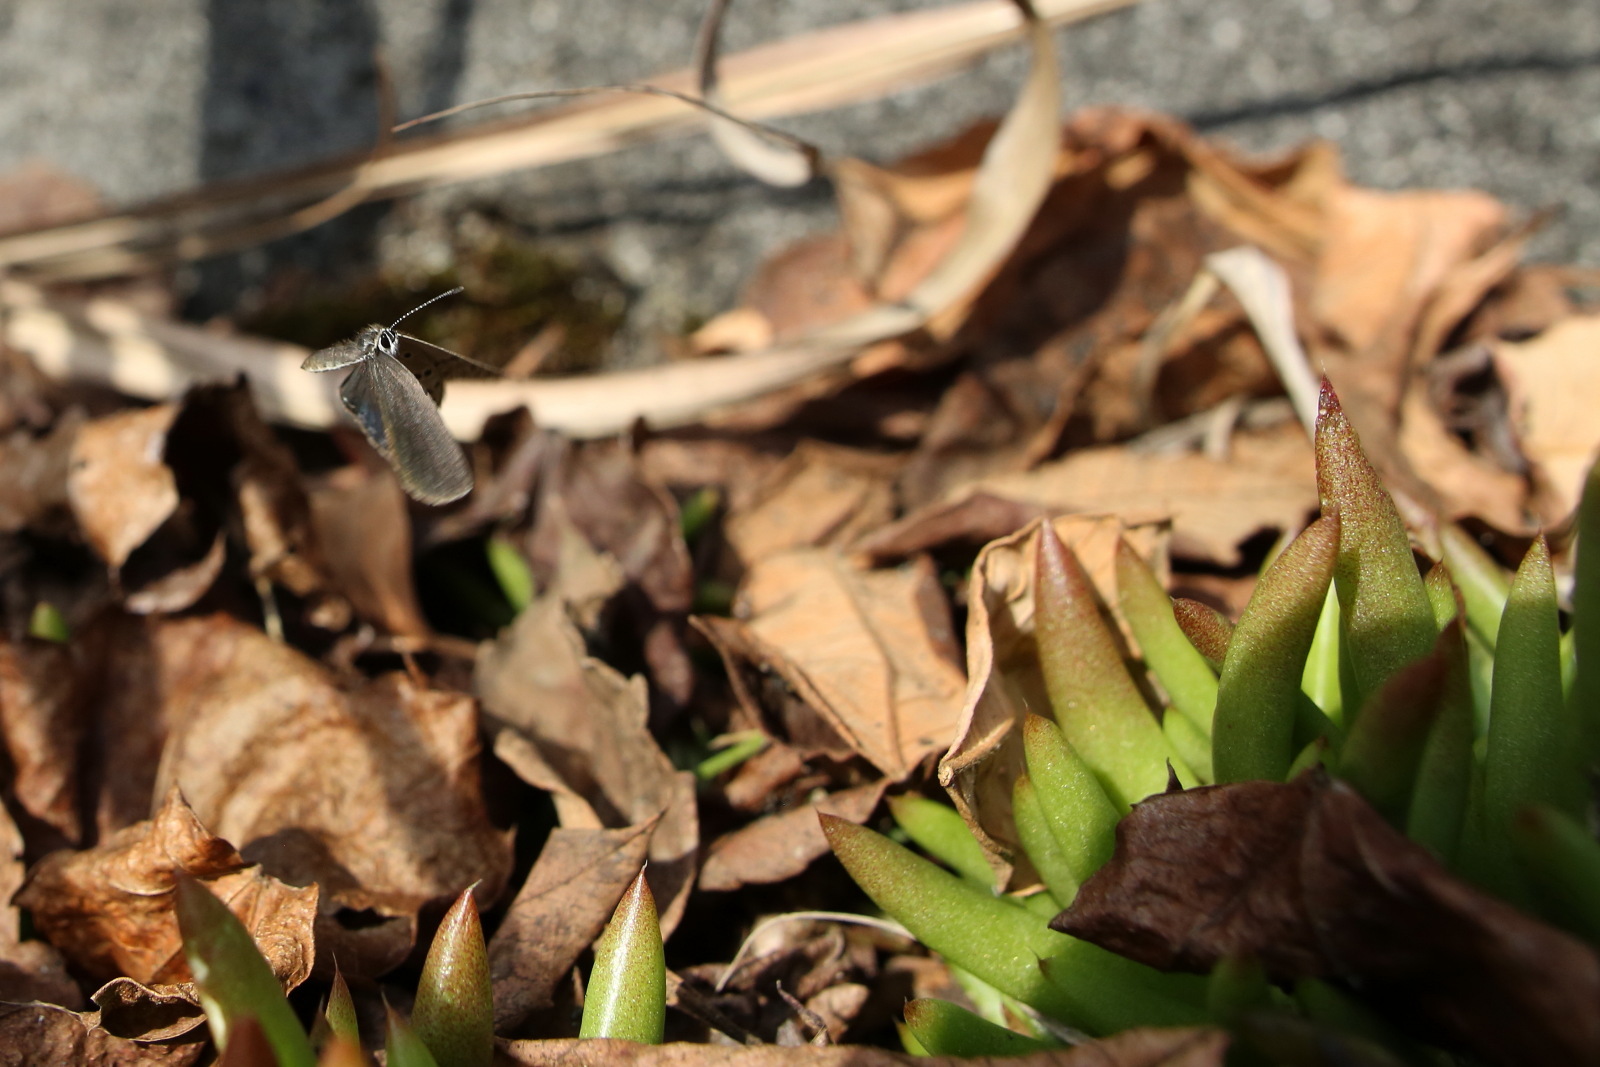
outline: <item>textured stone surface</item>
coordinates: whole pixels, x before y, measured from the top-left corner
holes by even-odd
[[[78,0],[0,0],[0,171],[38,155],[91,180],[119,204],[180,190],[200,181],[304,162],[369,143],[375,123],[373,48],[383,46],[404,115],[513,90],[637,79],[686,61],[703,0]],[[1534,244],[1537,257],[1600,265],[1600,4],[1560,0],[1147,0],[1062,33],[1067,106],[1119,102],[1170,111],[1251,149],[1269,150],[1319,135],[1341,143],[1353,178],[1375,186],[1481,187],[1525,210],[1559,204],[1565,212]],[[370,208],[323,230],[184,274],[198,312],[227,311],[284,262],[322,273],[354,268],[374,255],[424,264],[449,256],[447,234],[466,208],[492,211],[604,264],[638,291],[633,332],[675,327],[726,306],[765,250],[833,222],[827,190],[769,191],[733,174],[703,137],[626,150],[611,157],[435,191],[402,209]],[[891,98],[787,124],[828,149],[887,160],[1004,108],[1023,64],[1016,50],[987,58],[965,74]],[[927,0],[749,0],[734,8],[726,33],[728,49],[869,13],[926,6]]]

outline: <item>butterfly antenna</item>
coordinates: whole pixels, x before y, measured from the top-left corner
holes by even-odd
[[[452,289],[434,296],[403,314],[391,324],[390,329],[393,329],[406,319],[417,312],[438,301],[464,292],[464,286],[458,286]]]

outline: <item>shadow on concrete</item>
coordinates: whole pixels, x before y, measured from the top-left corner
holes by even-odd
[[[272,3],[240,3],[235,0],[208,0],[209,48],[200,132],[199,175],[205,182],[264,174],[371,146],[377,138],[380,110],[378,58],[380,31],[373,0],[284,0]],[[371,263],[378,229],[389,205],[369,203],[315,229],[236,254],[217,257],[197,264],[186,313],[203,318],[236,308],[241,295],[286,272],[327,279]],[[451,104],[464,67],[465,44],[475,0],[445,0],[430,40],[420,100],[428,111]]]
[[[1444,82],[1459,85],[1506,76],[1525,75],[1564,75],[1600,68],[1600,53],[1572,55],[1535,54],[1523,56],[1490,57],[1456,64],[1426,66],[1407,71],[1395,71],[1378,78],[1354,82],[1327,93],[1315,94],[1291,94],[1229,108],[1191,112],[1183,117],[1197,130],[1206,131],[1239,123],[1306,114],[1326,107],[1356,103],[1415,86]]]

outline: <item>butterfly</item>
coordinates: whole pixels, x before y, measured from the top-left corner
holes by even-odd
[[[465,455],[444,424],[438,410],[446,378],[495,376],[498,369],[396,330],[401,321],[438,300],[464,291],[462,286],[429,299],[388,326],[370,325],[349,340],[312,352],[302,364],[303,371],[322,372],[353,367],[340,388],[340,400],[374,448],[393,467],[404,491],[419,502],[438,506],[468,494],[474,482]]]

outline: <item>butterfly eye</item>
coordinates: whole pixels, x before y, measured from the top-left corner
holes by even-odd
[[[393,357],[397,355],[398,349],[398,336],[392,329],[385,329],[379,332],[376,344],[380,353]]]

